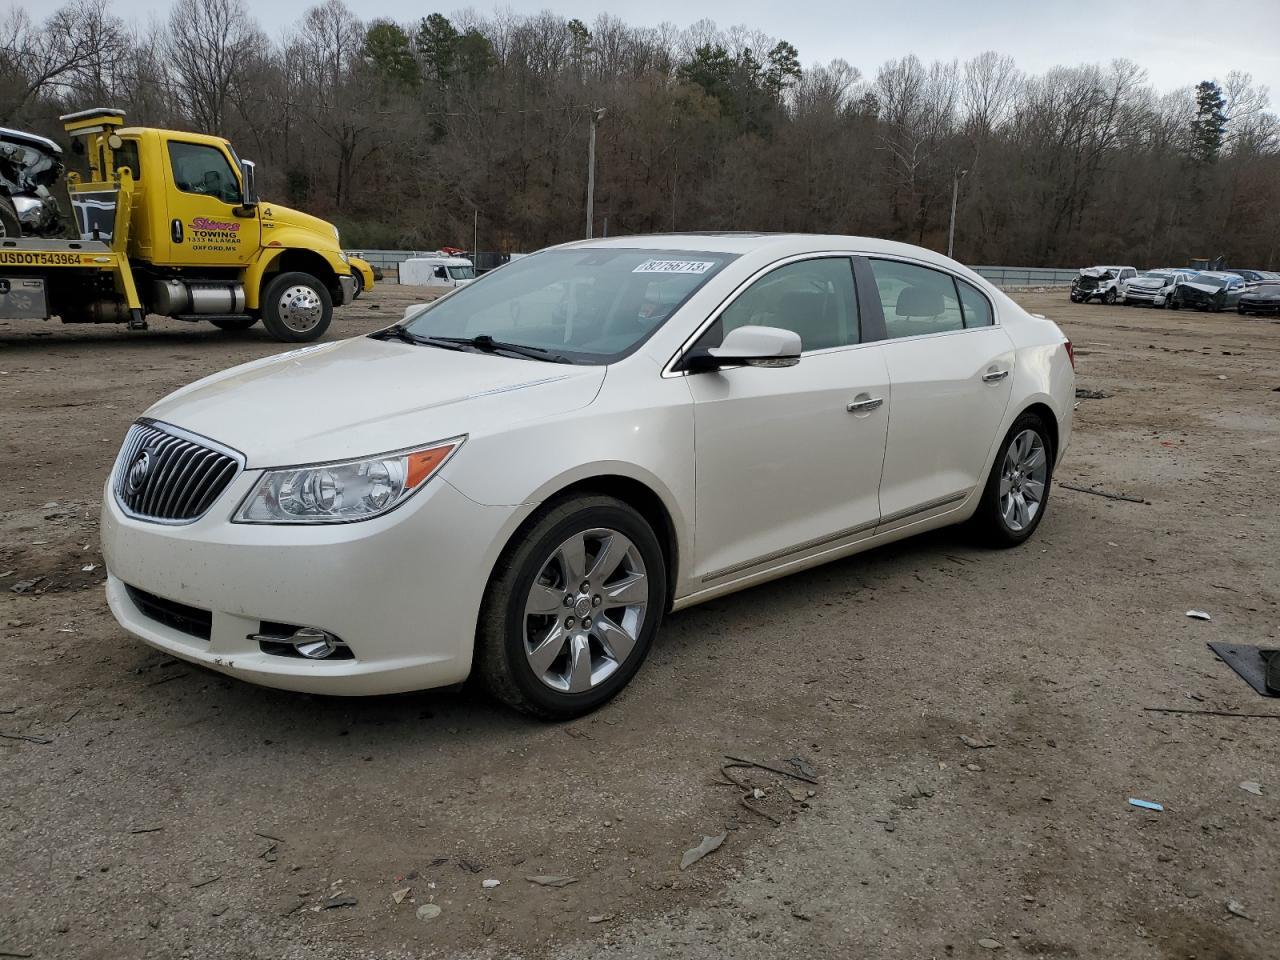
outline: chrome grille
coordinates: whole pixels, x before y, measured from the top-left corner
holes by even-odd
[[[140,519],[171,523],[187,523],[198,519],[206,513],[241,468],[242,460],[234,451],[168,425],[146,420],[135,423],[129,430],[114,469],[112,484],[117,500],[126,513]]]

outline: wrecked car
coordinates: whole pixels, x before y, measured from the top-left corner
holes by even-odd
[[[1237,306],[1238,313],[1242,315],[1280,315],[1280,279],[1263,281],[1243,291]]]
[[[0,236],[15,237],[25,235],[47,237],[59,235],[62,225],[61,210],[50,189],[60,181],[64,168],[62,148],[53,141],[37,135],[0,127]]]
[[[1134,278],[1122,283],[1123,302],[1127,305],[1147,305],[1162,308],[1167,306],[1169,296],[1178,284],[1192,279],[1196,274],[1188,270],[1176,270],[1172,268],[1163,268],[1143,272]]]
[[[1246,288],[1245,280],[1238,275],[1222,272],[1199,272],[1191,278],[1176,285],[1168,300],[1168,305],[1171,309],[1192,308],[1197,310],[1218,312],[1237,307]]]
[[[1095,298],[1107,304],[1114,304],[1121,295],[1120,284],[1137,276],[1137,269],[1131,266],[1104,265],[1081,268],[1078,277],[1074,278],[1071,285],[1070,298],[1072,302],[1085,303]]]

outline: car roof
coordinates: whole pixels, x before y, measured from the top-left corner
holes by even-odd
[[[686,250],[740,255],[765,251],[781,256],[828,250],[847,250],[873,254],[880,253],[946,262],[944,255],[914,245],[869,237],[844,235],[744,232],[685,232],[611,237],[577,241],[561,245],[555,249],[633,249]]]

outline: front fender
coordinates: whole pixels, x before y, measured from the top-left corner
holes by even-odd
[[[315,248],[314,236],[304,231],[285,227],[276,229],[271,236],[270,242],[265,245],[256,259],[247,266],[243,280],[245,289],[246,305],[249,309],[257,309],[260,305],[260,295],[264,276],[279,270],[278,261],[288,250],[304,251],[317,261],[322,261],[330,272],[330,276],[320,276],[322,280],[332,285],[336,277],[351,275],[351,268],[342,258],[338,249]]]

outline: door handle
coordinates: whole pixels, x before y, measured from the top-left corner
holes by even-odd
[[[174,243],[182,243],[184,233],[182,223],[180,219],[175,218],[171,222],[171,238]]]
[[[1009,376],[1009,370],[1002,370],[998,371],[989,372],[983,375],[982,380],[987,383],[993,383],[1001,381]]]
[[[847,406],[847,411],[851,413],[861,413],[873,411],[883,405],[883,398],[869,398],[850,402]]]

